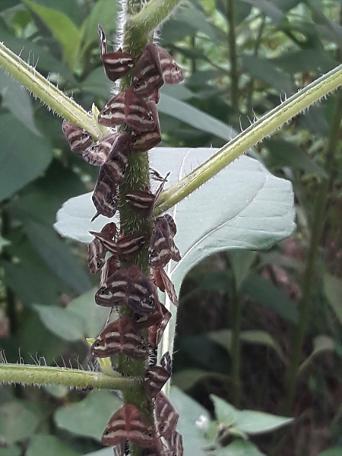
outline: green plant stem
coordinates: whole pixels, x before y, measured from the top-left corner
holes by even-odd
[[[240,387],[240,371],[241,367],[240,336],[241,329],[242,311],[242,305],[240,297],[236,285],[235,281],[233,278],[232,293],[232,332],[231,347],[232,369],[232,383],[234,391],[233,394],[233,402],[235,406],[239,407],[240,403],[241,388]]]
[[[228,41],[230,64],[231,92],[231,101],[233,109],[236,114],[239,112],[239,77],[237,65],[236,33],[235,0],[227,0],[226,4],[227,10],[227,18],[229,26],[228,35]]]
[[[312,228],[308,252],[305,267],[302,285],[302,297],[299,309],[299,320],[295,332],[290,364],[288,369],[287,380],[287,392],[285,408],[286,414],[291,411],[296,389],[296,382],[303,345],[310,317],[312,304],[312,293],[316,276],[315,272],[316,262],[319,252],[320,242],[324,227],[327,204],[329,196],[330,177],[335,171],[335,156],[338,145],[342,115],[342,96],[337,97],[337,103],[333,117],[327,146],[326,159],[325,159],[327,175],[317,190],[316,197],[314,204],[314,210],[311,224]]]
[[[288,122],[294,117],[330,93],[339,88],[342,84],[342,65],[340,65],[307,86],[292,96],[286,101],[266,114],[220,149],[214,156],[201,165],[180,181],[162,193],[156,206],[155,213],[157,215],[164,212],[179,202],[201,186],[225,167],[249,149],[262,141],[265,137],[269,136],[275,132],[283,125]]]
[[[74,369],[40,366],[21,364],[9,364],[0,364],[0,383],[5,384],[10,384],[17,383],[23,385],[46,385],[50,384],[57,385],[61,385],[72,388],[88,388],[105,389],[126,390],[131,389],[137,386],[141,383],[140,379],[134,378],[127,378],[111,376],[98,372],[90,372]]]
[[[256,57],[258,56],[260,46],[262,41],[262,37],[264,30],[266,22],[266,18],[263,14],[262,18],[258,31],[254,46],[253,52],[253,56]],[[253,98],[255,79],[252,77],[249,83],[247,93],[247,100],[246,104],[247,108],[247,112],[251,115],[253,110]]]
[[[164,22],[177,6],[180,4],[181,0],[150,0],[141,10],[129,19],[127,25],[127,42],[132,46],[132,41],[133,43],[138,36],[138,43],[141,39],[141,37],[149,35]]]
[[[83,128],[87,131],[96,139],[100,138],[103,134],[103,129],[99,127],[95,119],[73,100],[65,95],[62,91],[52,84],[31,66],[10,50],[2,43],[0,43],[0,67],[4,70],[11,76],[23,85],[33,96],[38,98],[58,115],[74,124]]]

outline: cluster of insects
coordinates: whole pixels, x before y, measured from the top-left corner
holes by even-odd
[[[95,273],[101,270],[101,284],[95,296],[96,304],[110,308],[126,309],[117,320],[108,322],[91,347],[92,354],[99,358],[118,355],[145,360],[144,388],[153,412],[152,423],[136,405],[127,403],[111,417],[103,435],[103,444],[114,447],[114,454],[118,456],[129,455],[129,442],[141,447],[143,456],[183,456],[182,438],[176,430],[178,415],[170,402],[161,390],[171,375],[171,356],[166,352],[157,364],[157,348],[165,328],[172,315],[158,299],[157,288],[167,293],[171,301],[177,306],[177,297],[172,283],[164,269],[170,260],[180,261],[180,253],[175,244],[176,226],[172,217],[168,214],[154,218],[152,234],[149,239],[139,233],[125,235],[114,222],[107,223],[100,232],[90,232],[94,237],[88,247],[90,272]],[[153,43],[148,43],[139,57],[135,58],[121,49],[108,53],[105,34],[99,26],[101,59],[107,76],[112,82],[129,73],[132,83],[130,87],[111,98],[99,113],[98,122],[111,128],[111,133],[96,143],[86,131],[64,120],[62,128],[71,149],[78,154],[87,162],[100,168],[92,199],[96,210],[94,218],[101,215],[112,218],[118,209],[119,189],[124,179],[130,154],[145,152],[160,143],[161,138],[158,114],[156,106],[159,99],[159,90],[164,83],[175,84],[183,80],[182,71],[167,51]],[[146,188],[125,195],[126,202],[142,217],[151,216],[156,201],[165,181],[155,171],[155,175],[163,182],[155,194]],[[145,274],[140,268],[129,261],[138,251],[148,245],[149,273]]]

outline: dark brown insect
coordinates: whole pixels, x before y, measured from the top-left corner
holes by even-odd
[[[173,304],[177,306],[178,304],[178,300],[176,292],[173,284],[169,277],[163,268],[152,268],[153,280],[155,284],[162,292],[166,292],[170,300]]]
[[[126,194],[126,200],[137,210],[141,212],[145,215],[151,214],[160,195],[163,189],[165,183],[170,173],[165,176],[165,178],[157,179],[162,181],[161,182],[155,194],[150,191],[151,190],[139,191],[133,192]]]
[[[148,327],[148,342],[151,347],[157,347],[160,342],[165,329],[172,315],[171,314],[166,308],[163,304],[159,303],[161,311],[162,318],[156,323],[153,324]]]
[[[146,45],[144,50],[133,69],[133,87],[136,94],[143,97],[153,96],[156,92],[164,83],[157,46],[151,43]]]
[[[86,150],[82,152],[82,157],[85,161],[91,165],[96,166],[102,166],[106,161],[112,149],[115,142],[118,137],[118,133],[114,133],[109,135],[99,142],[90,146]]]
[[[179,251],[175,244],[173,239],[176,233],[176,226],[174,220],[168,213],[163,216],[156,218],[151,238],[151,243],[149,249],[149,259],[150,265],[154,268],[163,268],[170,260],[179,261],[181,258]]]
[[[102,437],[102,443],[107,446],[114,446],[123,443],[127,440],[143,448],[153,448],[156,443],[156,438],[154,430],[152,427],[145,423],[140,411],[134,404],[125,404],[111,417]]]
[[[100,124],[112,127],[119,125],[126,124],[132,128],[135,132],[145,132],[154,130],[158,121],[158,116],[157,112],[153,107],[154,101],[147,101],[135,94],[131,88],[123,92],[116,95],[109,100],[101,111],[98,117],[98,120]]]
[[[101,167],[99,175],[94,190],[92,197],[92,200],[97,211],[95,215],[92,219],[92,221],[100,214],[110,218],[116,213],[118,201],[118,185],[108,175],[102,167]]]
[[[169,447],[171,451],[171,455],[174,456],[183,456],[184,451],[183,446],[183,440],[181,435],[176,431],[174,431],[171,435],[168,442],[169,443]]]
[[[63,120],[62,126],[62,130],[71,150],[80,154],[92,144],[92,139],[88,132],[81,128],[65,120]]]
[[[101,168],[101,170],[113,183],[120,184],[123,180],[128,161],[128,156],[130,152],[131,148],[131,136],[127,133],[122,133],[116,137],[109,155],[107,160]]]
[[[134,65],[134,61],[132,57],[129,53],[122,51],[122,49],[116,50],[118,51],[107,53],[107,47],[106,36],[101,26],[98,26],[98,32],[100,40],[100,47],[101,59],[103,63],[106,75],[111,81],[115,81],[123,76],[129,72]]]
[[[124,443],[117,445],[113,448],[114,454],[114,456],[130,456],[130,453],[129,444],[127,440]]]
[[[155,110],[154,117],[156,120],[156,124],[153,130],[146,132],[140,132],[132,131],[132,141],[131,148],[132,146],[132,151],[137,152],[144,152],[156,146],[160,143],[161,139],[161,135],[160,128],[159,119],[155,103],[149,101],[151,110]]]
[[[121,265],[121,263],[119,259],[116,255],[111,255],[105,262],[103,268],[102,266],[101,275],[101,281],[100,279],[101,286],[107,286],[109,276],[110,277],[115,272],[120,269]]]
[[[99,335],[91,348],[91,352],[93,356],[101,358],[116,354],[124,354],[133,358],[142,358],[146,356],[147,350],[142,337],[137,334],[134,324],[130,318],[126,316],[124,316],[119,319],[108,324]]]
[[[175,432],[179,416],[170,402],[164,394],[160,391],[155,398],[155,417],[156,423],[157,433],[167,439],[170,439],[174,432]]]
[[[120,269],[107,279],[107,285],[100,288],[95,295],[95,299],[98,304],[104,306],[126,305],[132,309],[137,315],[146,315],[154,312],[156,308],[156,304],[157,300],[155,287],[151,281],[144,275],[138,267],[134,265],[126,269]]]
[[[101,269],[105,263],[105,257],[106,251],[101,241],[95,238],[89,243],[88,248],[88,266],[91,273],[95,273]],[[99,234],[106,238],[112,239],[116,236],[117,228],[115,223],[111,222],[104,226]]]
[[[97,238],[102,243],[104,248],[108,251],[115,255],[120,259],[123,259],[128,257],[142,248],[145,243],[145,236],[132,235],[126,236],[122,235],[117,239],[112,240],[108,239],[100,233],[94,232],[89,232]]]
[[[172,372],[172,363],[169,351],[163,355],[160,361],[160,366],[155,366],[149,367],[145,373],[144,380],[144,386],[146,390],[151,397],[155,397],[161,390],[170,377]]]
[[[158,47],[158,50],[160,65],[164,82],[168,84],[177,84],[183,82],[184,78],[182,70],[178,65],[173,58],[164,48]]]

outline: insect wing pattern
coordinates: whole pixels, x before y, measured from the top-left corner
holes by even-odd
[[[162,86],[164,82],[159,57],[157,46],[151,43],[145,47],[145,48],[142,54],[138,60],[133,70],[133,88],[136,94],[143,97],[153,96],[158,89]]]
[[[113,446],[121,444],[127,440],[144,448],[154,448],[156,440],[153,429],[145,423],[138,408],[132,404],[126,404],[112,416],[106,428],[102,437],[102,443],[107,446]]]
[[[176,428],[179,416],[170,402],[164,394],[161,392],[156,395],[155,401],[155,414],[157,429],[159,434],[167,439],[171,437]]]
[[[64,120],[62,124],[62,130],[71,150],[78,153],[81,153],[92,144],[92,139],[90,135],[86,131],[79,127],[72,124],[68,121]]]
[[[128,271],[129,277],[128,302],[127,302],[128,306],[136,313],[139,315],[143,315],[152,313],[156,308],[156,304],[157,300],[156,295],[156,290],[154,285],[150,279],[145,276],[139,268],[135,266],[131,266]]]
[[[149,368],[146,372],[144,379],[145,388],[150,393],[151,397],[155,397],[161,390],[170,377],[172,370],[172,365],[171,358],[168,352],[163,355],[161,359],[161,366],[153,366]]]
[[[164,82],[168,84],[177,84],[181,83],[184,79],[183,73],[181,68],[177,64],[173,58],[164,48],[158,47],[158,51],[160,63],[161,68]]]
[[[121,317],[121,318],[107,325],[98,337],[92,346],[91,350],[93,355],[100,358],[109,356],[118,353],[124,354],[133,358],[141,358],[146,356],[146,348],[142,337],[136,333],[135,327],[129,317]]]

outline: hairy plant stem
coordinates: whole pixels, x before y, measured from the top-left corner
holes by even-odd
[[[11,384],[16,383],[24,385],[46,385],[50,384],[57,385],[61,385],[72,388],[86,388],[127,390],[139,385],[141,381],[137,378],[128,378],[112,376],[97,372],[90,372],[81,370],[55,367],[51,367],[22,364],[6,364],[0,364],[0,383],[5,384]]]
[[[342,65],[340,65],[316,80],[292,96],[287,100],[266,114],[220,149],[214,156],[201,165],[180,181],[162,193],[156,206],[155,213],[157,215],[162,213],[172,207],[197,189],[233,161],[252,147],[262,141],[265,137],[269,136],[294,117],[330,93],[339,88],[342,84]]]
[[[295,331],[290,364],[288,369],[287,378],[287,391],[285,407],[285,412],[290,413],[295,395],[298,370],[302,352],[303,345],[310,317],[312,305],[312,299],[315,277],[316,262],[319,252],[320,242],[324,227],[325,221],[327,203],[329,195],[330,178],[335,171],[335,155],[337,150],[340,132],[340,125],[342,117],[342,97],[341,93],[337,100],[333,117],[328,140],[325,159],[327,175],[317,189],[311,226],[312,226],[310,241],[306,261],[302,285],[302,297],[299,309],[299,320]]]
[[[239,110],[239,94],[238,90],[239,80],[239,76],[237,64],[236,34],[236,23],[235,4],[235,0],[227,0],[226,4],[227,12],[227,18],[229,27],[228,34],[228,40],[229,54],[230,64],[231,94],[231,101],[233,109],[235,114],[238,114]]]

